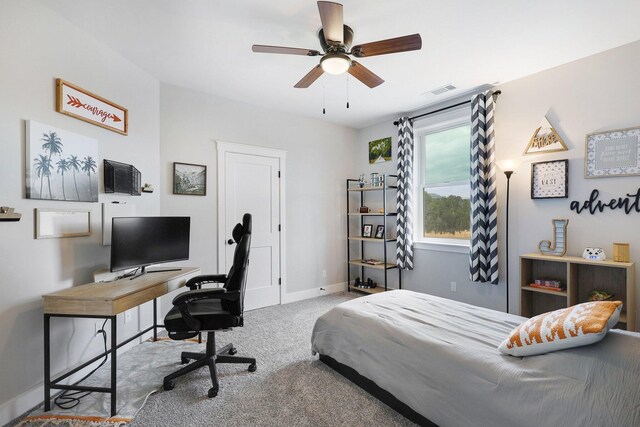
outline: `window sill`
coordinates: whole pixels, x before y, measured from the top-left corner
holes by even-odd
[[[421,241],[414,241],[413,245],[414,249],[436,251],[454,253],[469,254],[469,242],[461,242],[459,243],[449,242]]]

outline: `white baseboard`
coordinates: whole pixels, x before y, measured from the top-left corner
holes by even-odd
[[[312,298],[333,293],[343,292],[347,290],[347,282],[342,282],[315,288],[307,290],[290,293],[283,295],[282,300],[282,304],[286,304],[294,302]]]

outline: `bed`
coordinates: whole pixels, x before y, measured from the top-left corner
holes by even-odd
[[[526,318],[407,290],[397,290],[351,300],[337,306],[318,319],[312,332],[312,350],[320,359],[419,424],[433,424],[445,426],[640,426],[640,334],[617,330],[611,330],[601,342],[588,346],[528,357],[514,357],[499,353],[496,346]]]

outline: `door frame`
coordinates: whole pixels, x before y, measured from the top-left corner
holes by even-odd
[[[280,236],[279,240],[280,260],[280,306],[283,302],[283,298],[286,293],[287,280],[286,277],[286,240],[285,187],[285,181],[286,151],[280,149],[216,140],[217,156],[217,213],[218,217],[217,224],[218,243],[217,247],[218,255],[218,272],[221,274],[226,274],[225,267],[225,253],[226,239],[224,227],[226,220],[226,207],[225,203],[226,197],[226,165],[225,161],[227,153],[234,153],[252,155],[265,157],[278,158],[280,165],[280,177],[279,182],[280,204],[279,208],[280,220]]]

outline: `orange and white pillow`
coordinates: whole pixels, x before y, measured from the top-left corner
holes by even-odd
[[[502,342],[498,348],[500,352],[515,356],[527,356],[541,354],[591,344],[601,340],[612,327],[618,322],[623,303],[619,301],[598,301],[584,303],[536,316],[526,321],[514,329],[506,340]]]

